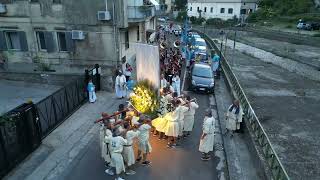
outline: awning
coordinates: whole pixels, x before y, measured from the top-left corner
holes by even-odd
[[[148,0],[154,5],[155,5],[156,10],[160,10],[160,4],[155,0]]]

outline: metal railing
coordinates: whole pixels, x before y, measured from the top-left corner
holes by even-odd
[[[41,126],[41,130],[42,138],[44,138],[52,131],[57,127],[75,111],[83,104],[87,101],[87,96],[86,85],[84,79],[80,78],[75,80],[66,86],[65,86],[46,98],[35,104],[38,112]]]
[[[226,59],[222,53],[221,60],[221,66],[223,71],[227,78],[228,83],[233,89],[240,102],[243,109],[244,114],[244,119],[249,129],[249,130],[256,139],[261,149],[262,149],[263,155],[272,173],[273,179],[278,180],[290,180],[290,179],[287,173],[275,151],[265,131],[253,109],[239,82],[237,78],[233,72],[229,63]],[[196,31],[204,37],[211,49],[215,49],[217,51],[221,51],[218,47],[210,37],[200,31]]]

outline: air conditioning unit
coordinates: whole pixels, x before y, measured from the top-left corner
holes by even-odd
[[[98,16],[98,20],[103,21],[111,20],[111,16],[109,11],[98,11],[97,16]]]
[[[6,5],[5,4],[1,4],[0,2],[0,14],[5,14],[7,12]]]
[[[75,40],[84,40],[85,38],[84,32],[82,31],[76,30],[72,30],[72,39]]]

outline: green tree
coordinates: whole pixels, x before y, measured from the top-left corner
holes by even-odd
[[[187,0],[175,0],[174,4],[176,9],[177,10],[181,10],[179,11],[183,10],[186,10],[187,2]]]

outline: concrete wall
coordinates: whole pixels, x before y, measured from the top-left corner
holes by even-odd
[[[39,62],[49,64],[58,72],[78,72],[83,70],[82,66],[92,65],[97,63],[105,65],[113,65],[118,60],[116,50],[111,42],[115,42],[113,34],[113,30],[111,22],[102,22],[97,20],[97,12],[105,9],[104,1],[96,0],[86,1],[88,0],[74,0],[62,1],[62,4],[52,4],[52,1],[44,0],[40,0],[40,3],[30,3],[27,1],[19,1],[7,5],[8,12],[5,17],[0,17],[1,30],[7,30],[12,27],[17,28],[13,30],[24,31],[26,34],[29,51],[25,52],[17,51],[11,51],[1,52],[7,56],[9,70],[33,71],[34,69],[39,70],[39,64],[34,64],[34,62]],[[86,36],[85,40],[74,40],[75,48],[74,52],[59,52],[58,48],[57,33],[62,31],[71,32],[71,30],[83,30]],[[56,48],[55,52],[40,51],[38,45],[36,35],[34,28],[40,28],[44,31],[48,31],[53,33],[53,38]]]

